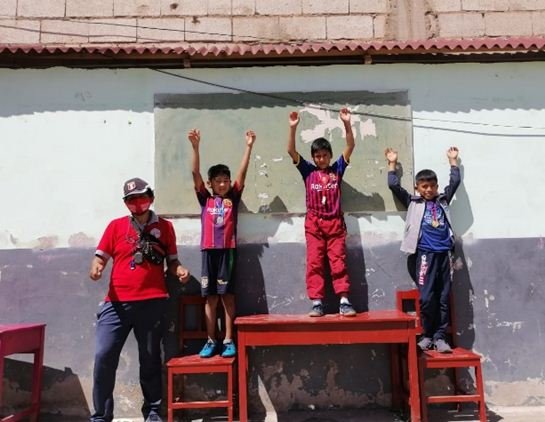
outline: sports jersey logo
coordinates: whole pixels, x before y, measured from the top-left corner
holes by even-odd
[[[160,229],[156,228],[153,228],[150,232],[151,236],[152,235],[156,238],[160,238],[161,234],[161,233]]]
[[[223,201],[224,208],[225,207],[232,207],[233,205],[232,201],[229,199],[225,198]]]
[[[334,182],[336,183],[328,183],[324,185],[316,183],[311,183],[310,186],[311,189],[317,191],[328,190],[335,189],[338,187],[338,183]]]
[[[329,179],[333,182],[335,182],[337,179],[337,177],[335,173],[330,173],[329,175]]]

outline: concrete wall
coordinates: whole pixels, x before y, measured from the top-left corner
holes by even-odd
[[[299,0],[281,1],[259,0],[54,0],[0,0],[0,43],[29,44],[44,43],[48,44],[65,43],[71,44],[104,43],[153,43],[173,41],[244,41],[333,40],[345,39],[368,40],[399,40],[436,38],[468,38],[486,36],[528,36],[545,34],[545,0]]]
[[[363,90],[377,92],[408,90],[412,111],[415,168],[436,168],[441,186],[447,182],[448,168],[445,152],[450,144],[460,147],[463,181],[452,206],[456,231],[461,235],[457,249],[455,287],[459,343],[482,353],[488,403],[500,405],[545,405],[543,353],[544,287],[545,226],[542,216],[545,200],[540,191],[545,174],[541,161],[545,151],[545,91],[542,81],[545,63],[482,64],[291,67],[181,71],[186,75],[251,90],[278,91]],[[43,412],[85,416],[89,410],[94,341],[94,314],[106,290],[106,279],[96,285],[87,278],[88,264],[104,228],[111,219],[125,213],[120,194],[123,181],[137,174],[154,184],[154,95],[160,93],[209,93],[219,89],[145,70],[73,70],[57,68],[45,70],[0,70],[0,126],[2,154],[0,161],[0,190],[3,194],[0,234],[0,322],[43,321],[47,323]],[[381,346],[257,349],[251,355],[253,413],[308,407],[388,405],[390,397],[387,350]],[[304,285],[304,217],[243,214],[238,225],[240,241],[238,299],[239,312],[305,313],[308,309]],[[352,298],[359,310],[393,308],[395,288],[411,286],[399,248],[404,212],[347,215],[350,272],[353,286]],[[116,416],[138,416],[140,403],[136,349],[132,338],[124,349],[118,374]],[[181,258],[194,274],[199,274],[199,221],[186,218],[174,220]],[[20,375],[29,365],[12,360],[4,383],[7,406],[28,399],[28,378]],[[184,288],[171,283],[172,299],[165,348],[167,357],[176,353],[174,320],[176,295],[194,292],[198,286],[193,282]],[[431,378],[429,388],[446,388],[447,384],[440,375]],[[334,313],[337,302],[332,296],[327,307]],[[279,132],[279,142],[284,142],[285,131]],[[178,183],[191,183],[189,176]]]

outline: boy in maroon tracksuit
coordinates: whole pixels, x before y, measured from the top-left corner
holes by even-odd
[[[324,315],[322,300],[325,296],[324,277],[324,260],[327,254],[330,266],[333,286],[335,293],[340,296],[340,314],[346,316],[355,316],[356,312],[348,300],[349,286],[349,280],[346,265],[346,228],[341,207],[341,187],[342,177],[347,166],[355,145],[351,124],[351,113],[346,107],[340,111],[340,117],[344,124],[346,135],[346,146],[341,156],[331,165],[332,151],[330,142],[323,138],[319,138],[313,141],[311,148],[312,163],[302,158],[295,148],[295,138],[299,117],[297,112],[290,113],[289,120],[288,152],[297,168],[300,172],[305,183],[307,212],[305,220],[305,232],[307,248],[307,266],[306,275],[307,293],[312,302],[312,306],[309,316],[316,317]]]

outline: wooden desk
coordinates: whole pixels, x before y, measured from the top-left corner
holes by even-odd
[[[238,327],[238,352],[239,414],[241,422],[247,422],[247,380],[248,364],[246,348],[254,346],[284,346],[307,345],[348,344],[373,343],[407,343],[408,357],[407,356],[410,392],[409,402],[411,410],[411,422],[421,422],[416,341],[416,321],[415,317],[396,310],[362,312],[355,317],[343,317],[339,315],[328,315],[321,317],[312,318],[305,315],[273,315],[269,314],[237,317],[234,324]]]
[[[31,406],[21,412],[3,417],[0,422],[12,422],[19,421],[27,417],[33,422],[37,421],[40,409],[41,389],[41,383],[43,368],[43,356],[44,346],[45,324],[0,324],[0,406],[2,402],[4,365],[4,359],[7,355],[22,353],[30,353],[34,354],[34,360],[32,382]]]

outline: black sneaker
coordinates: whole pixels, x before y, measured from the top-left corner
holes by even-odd
[[[427,337],[422,337],[417,344],[419,348],[423,351],[426,351],[431,349],[434,345],[434,344],[431,338]]]
[[[437,352],[442,353],[452,353],[452,349],[448,343],[443,339],[438,339],[434,341],[434,346]]]
[[[318,304],[313,304],[313,305],[309,313],[308,312],[308,316],[313,317],[320,317],[324,315],[323,305],[320,303]]]
[[[353,307],[350,303],[342,303],[341,301],[339,311],[340,315],[345,316],[350,316],[348,317],[356,316],[356,312]]]

